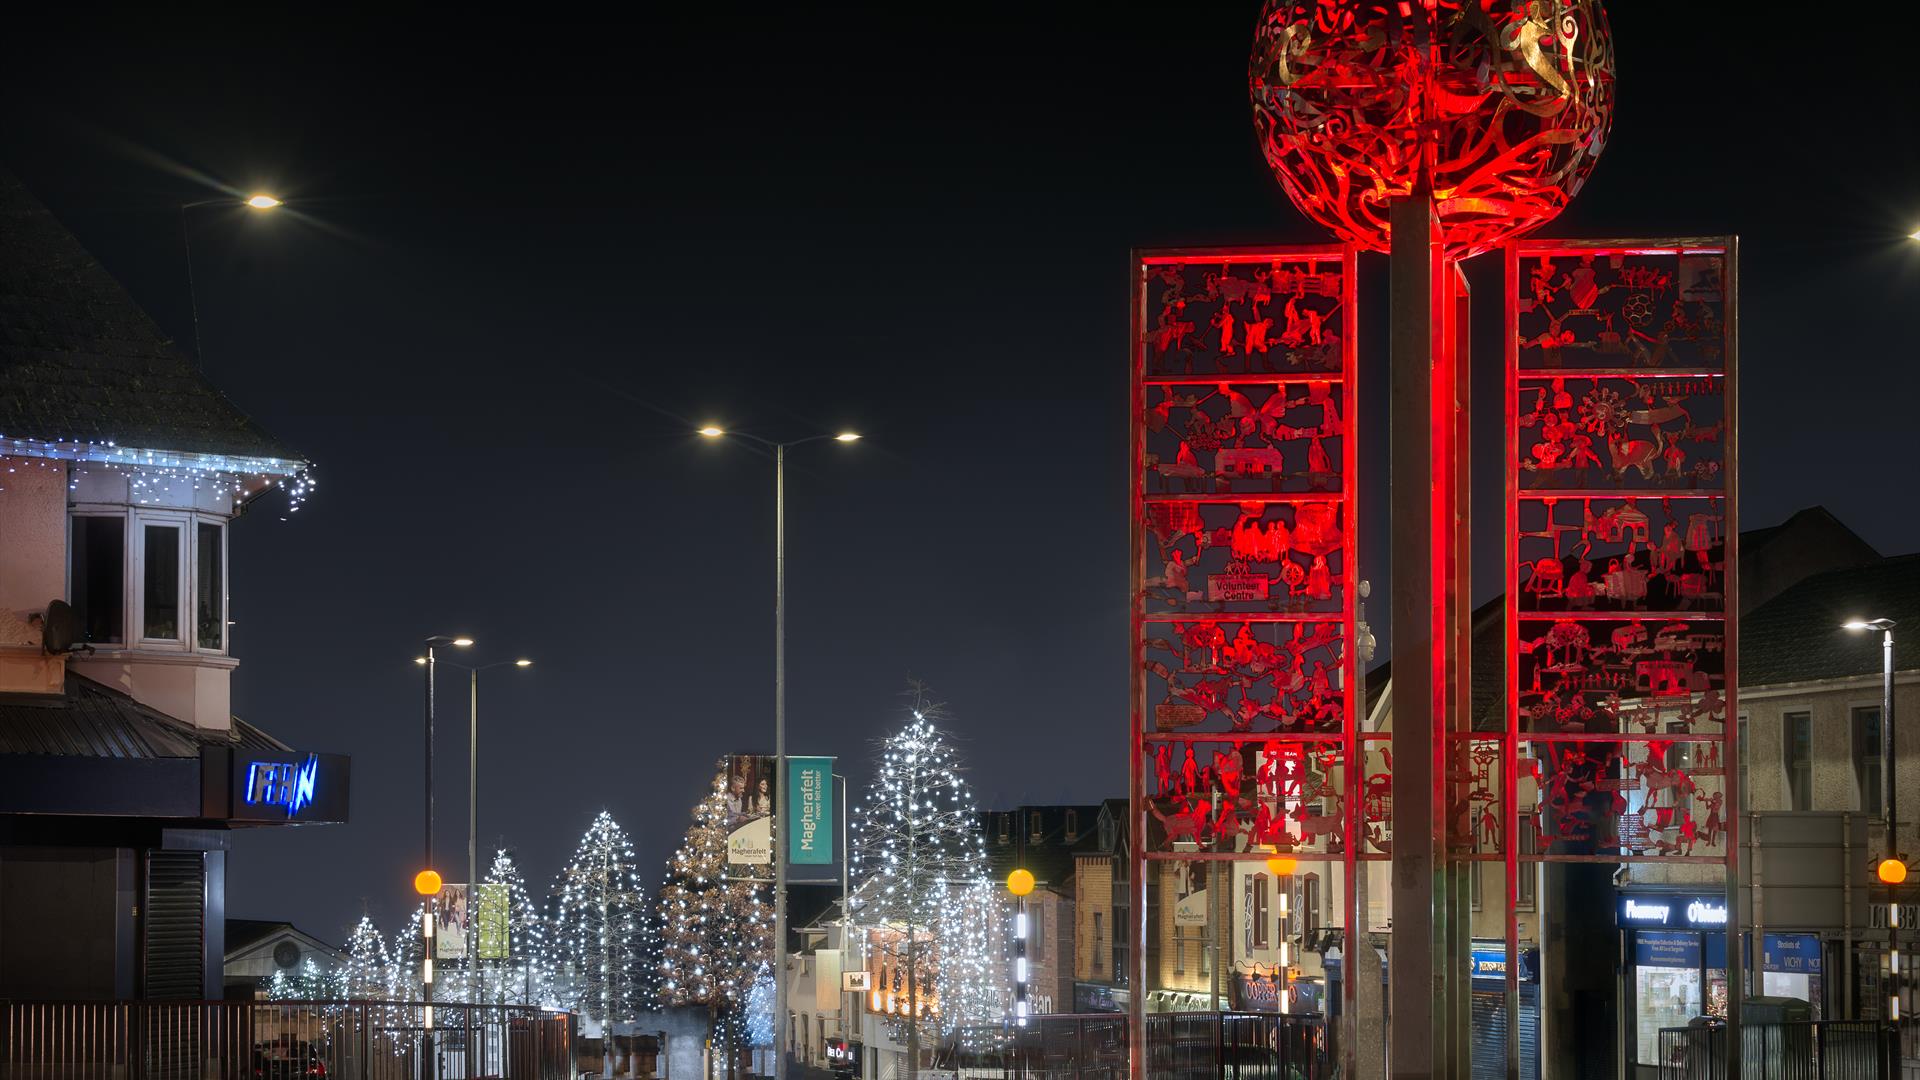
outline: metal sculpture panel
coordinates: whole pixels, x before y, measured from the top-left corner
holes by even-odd
[[[1733,247],[1730,241],[1637,244],[1525,241],[1509,247],[1507,333],[1508,726],[1520,756],[1513,821],[1538,839],[1519,859],[1609,861],[1652,859],[1719,861],[1732,857],[1734,731],[1727,722],[1737,690],[1734,435]]]
[[[1432,0],[1416,5],[1394,0],[1266,0],[1257,27],[1248,75],[1255,125],[1267,160],[1295,205],[1341,240],[1375,250],[1387,250],[1389,204],[1423,187],[1436,193],[1440,223],[1451,256],[1468,257],[1525,234],[1557,215],[1585,182],[1605,144],[1612,121],[1614,62],[1607,19],[1600,0]]]

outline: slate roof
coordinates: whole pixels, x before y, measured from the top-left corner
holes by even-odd
[[[1877,674],[1882,664],[1878,633],[1845,632],[1839,625],[1852,618],[1889,618],[1895,620],[1895,670],[1920,670],[1920,554],[1908,554],[1865,565],[1816,574],[1792,586],[1747,615],[1740,624],[1741,685],[1749,687]]]
[[[1077,805],[1024,805],[1012,810],[983,812],[981,816],[988,865],[993,879],[999,881],[1016,868],[1027,868],[1040,883],[1061,887],[1075,875],[1075,854],[1098,850],[1098,821],[1100,804]],[[1003,813],[1012,815],[1007,843],[1000,843],[998,820]],[[1042,829],[1039,839],[1034,841],[1029,825],[1030,815],[1041,814]],[[1066,831],[1066,821],[1069,810],[1074,814],[1076,831],[1070,840]]]
[[[55,755],[129,759],[198,758],[203,747],[230,747],[239,749],[285,751],[291,748],[235,717],[230,732],[201,729],[142,704],[126,694],[71,671],[67,674],[64,693],[56,695],[0,693],[0,754]]]
[[[122,287],[15,177],[0,169],[0,436],[43,440],[111,442],[123,447],[302,460],[219,392]]]

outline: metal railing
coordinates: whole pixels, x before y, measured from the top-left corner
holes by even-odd
[[[1201,1012],[1148,1014],[1147,1021],[1146,1065],[1151,1080],[1329,1080],[1337,1074],[1337,1057],[1330,1027],[1323,1016]],[[965,1080],[1126,1080],[1129,1069],[1127,1019],[1123,1013],[1045,1014],[1032,1017],[1026,1026],[965,1033],[956,1043],[951,1066]]]
[[[0,1080],[484,1080],[573,1080],[574,1016],[526,1006],[435,1004],[429,1033],[426,1007],[419,1003],[367,1001],[182,1002],[0,1002]]]
[[[1894,1080],[1888,1067],[1892,1028],[1877,1021],[1838,1020],[1797,1023],[1746,1024],[1741,1028],[1742,1074],[1751,1080]],[[1716,1080],[1726,1075],[1726,1028],[1719,1024],[1660,1029],[1658,1075],[1663,1080]]]

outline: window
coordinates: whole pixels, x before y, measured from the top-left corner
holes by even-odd
[[[1038,811],[1029,813],[1029,832],[1030,842],[1035,843],[1042,842],[1044,835],[1043,815]]]
[[[1249,951],[1266,949],[1269,945],[1269,914],[1270,880],[1265,873],[1255,873],[1249,878],[1248,889],[1249,898],[1248,911]]]
[[[1042,901],[1032,905],[1028,915],[1028,928],[1029,940],[1028,955],[1036,960],[1041,956],[1045,946],[1045,933],[1047,905]]]
[[[1185,973],[1186,948],[1188,935],[1188,928],[1176,921],[1173,934],[1174,974],[1179,975]]]
[[[998,816],[998,840],[1000,844],[1006,844],[1010,841],[1011,819],[1011,814],[1002,812]]]
[[[1070,843],[1078,840],[1079,835],[1077,811],[1070,809],[1065,812],[1065,840]]]
[[[1742,714],[1738,719],[1737,741],[1739,787],[1739,810],[1746,811],[1752,806],[1749,764],[1751,750],[1748,738],[1748,718]]]
[[[1867,814],[1879,814],[1884,813],[1882,779],[1882,736],[1879,706],[1855,707],[1851,710],[1856,769],[1861,811]]]
[[[196,643],[201,649],[219,650],[223,648],[226,622],[224,582],[223,526],[202,520],[196,527],[196,564],[195,585],[196,607]]]
[[[1303,939],[1310,939],[1315,936],[1320,928],[1321,894],[1321,883],[1319,875],[1315,873],[1309,873],[1303,878],[1300,920]]]
[[[1468,863],[1469,888],[1470,896],[1470,908],[1473,912],[1482,910],[1482,863],[1476,861]]]
[[[125,518],[76,516],[71,519],[70,574],[69,594],[82,640],[96,644],[121,644],[125,639]]]
[[[1811,783],[1811,716],[1806,712],[1784,714],[1784,763],[1790,799],[1787,809],[1798,811],[1812,810]]]
[[[143,528],[142,553],[141,638],[152,640],[177,641],[183,638],[180,625],[181,529],[175,525],[145,524]]]
[[[1092,917],[1093,924],[1091,959],[1091,971],[1096,976],[1102,973],[1102,956],[1104,944],[1102,912],[1093,912]]]
[[[1516,886],[1516,909],[1530,910],[1534,907],[1539,868],[1537,863],[1521,862],[1518,867]],[[1532,814],[1522,815],[1518,823],[1518,856],[1538,855],[1538,821]]]

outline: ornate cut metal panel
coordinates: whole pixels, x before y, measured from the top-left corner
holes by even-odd
[[[1507,362],[1508,726],[1522,759],[1515,789],[1515,826],[1532,834],[1519,857],[1526,860],[1727,859],[1732,855],[1736,731],[1725,720],[1736,708],[1736,596],[1734,254],[1731,240],[1654,243],[1523,241],[1508,248]]]
[[[1285,249],[1146,253],[1136,267],[1133,447],[1135,699],[1133,713],[1138,859],[1259,858],[1280,852],[1306,859],[1341,859],[1354,853],[1357,826],[1347,794],[1353,787],[1354,685],[1354,254],[1338,246]]]

